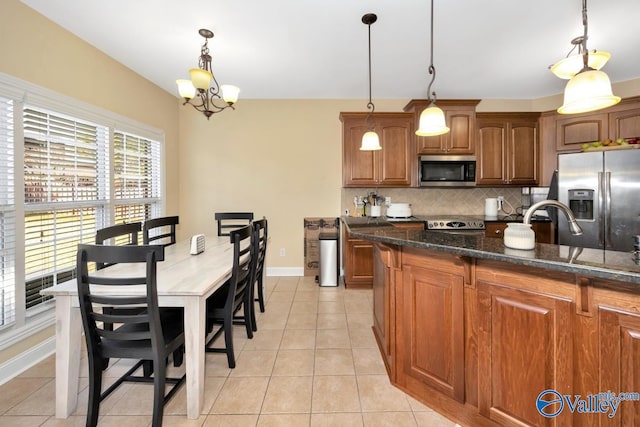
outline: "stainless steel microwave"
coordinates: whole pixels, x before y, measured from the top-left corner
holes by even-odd
[[[466,187],[475,186],[476,178],[476,160],[475,156],[450,155],[428,155],[419,157],[419,178],[421,187]]]

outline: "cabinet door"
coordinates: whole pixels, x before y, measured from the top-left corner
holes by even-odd
[[[361,151],[360,148],[363,135],[368,129],[363,119],[351,119],[343,121],[343,185],[346,187],[375,186],[377,177],[376,151]]]
[[[608,115],[605,113],[597,113],[593,114],[582,114],[570,117],[559,119],[556,122],[556,147],[557,151],[581,151],[581,144],[597,141],[601,141],[608,137],[609,133],[608,126]]]
[[[633,109],[625,111],[621,111],[609,114],[609,132],[611,139],[621,138],[640,137],[640,108],[638,109]]]
[[[507,183],[514,185],[537,185],[538,175],[538,164],[539,150],[538,127],[537,122],[531,123],[511,123],[510,130],[509,146],[507,151],[508,165]]]
[[[411,141],[413,129],[411,115],[407,117],[398,119],[379,119],[376,129],[381,140],[382,150],[375,152],[380,159],[378,186],[411,186],[411,166],[414,159]]]
[[[505,162],[505,155],[507,148],[507,127],[505,123],[485,123],[479,125],[479,132],[477,162],[477,184],[488,185],[503,185],[506,180],[506,173],[507,166]]]
[[[626,392],[640,392],[640,315],[636,314],[599,307],[600,345],[600,387],[598,391],[611,391],[615,393]],[[640,426],[640,402],[634,401],[622,401],[614,418],[605,425],[630,426]]]
[[[373,279],[373,245],[371,241],[347,238],[345,246],[345,286],[350,287],[371,287]]]
[[[537,411],[535,402],[540,392],[552,388],[563,394],[570,394],[572,381],[572,345],[571,318],[573,311],[571,301],[533,292],[508,288],[509,283],[496,283],[477,280],[479,332],[478,342],[479,364],[479,413],[502,425],[522,426],[571,425],[571,411],[564,411],[554,419],[546,418]],[[508,281],[507,276],[497,276],[495,282]]]
[[[464,400],[464,330],[463,297],[464,273],[456,270],[461,269],[450,262],[438,261],[436,256],[430,259],[412,260],[403,253],[403,261],[402,320],[402,357],[402,369],[407,381],[426,385],[461,402]]]
[[[374,264],[373,287],[373,328],[380,350],[383,355],[386,369],[392,380],[395,377],[394,372],[392,351],[395,347],[395,294],[393,290],[395,287],[395,279],[396,271],[400,268],[399,257],[399,251],[388,246],[379,243],[374,245]]]

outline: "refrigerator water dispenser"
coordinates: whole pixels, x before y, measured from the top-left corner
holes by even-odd
[[[594,190],[582,189],[569,189],[568,194],[569,206],[577,220],[594,220]]]

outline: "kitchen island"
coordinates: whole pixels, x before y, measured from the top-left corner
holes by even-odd
[[[613,405],[600,406],[601,413],[585,413],[589,396],[610,391],[637,393],[640,389],[640,266],[631,253],[538,244],[531,252],[504,248],[502,240],[477,234],[469,235],[438,233],[393,227],[383,220],[342,218],[351,236],[374,243],[374,310],[373,329],[392,383],[424,403],[463,425],[633,425],[640,418],[640,402],[635,400],[620,402],[614,413]],[[545,390],[553,390],[542,397],[571,395],[571,399],[541,409],[549,418],[538,411],[537,400]]]

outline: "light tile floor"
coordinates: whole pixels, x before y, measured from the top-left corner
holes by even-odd
[[[205,400],[202,414],[198,420],[187,420],[184,386],[165,408],[164,425],[193,427],[236,426],[341,426],[398,426],[453,427],[454,423],[392,386],[389,381],[371,329],[372,315],[372,292],[368,290],[353,290],[342,287],[318,287],[311,277],[268,277],[266,285],[266,312],[258,316],[258,331],[251,340],[246,338],[244,327],[238,326],[234,331],[237,365],[233,370],[228,368],[225,354],[206,354]],[[53,356],[0,387],[0,426],[84,426],[88,385],[86,359],[84,355],[78,409],[69,419],[59,420],[54,417],[55,385],[55,356]],[[150,426],[152,402],[152,386],[125,383],[101,404],[100,426],[137,427]],[[114,378],[128,366],[129,361],[116,361],[104,374]]]

